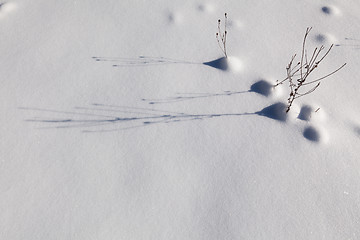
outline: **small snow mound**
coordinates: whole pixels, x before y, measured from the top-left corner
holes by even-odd
[[[228,57],[228,61],[229,69],[234,72],[238,72],[242,70],[242,63],[239,58],[233,57]]]
[[[321,9],[321,10],[324,14],[329,15],[340,16],[341,14],[341,12],[337,7],[333,6],[323,6]]]
[[[314,38],[315,42],[322,44],[334,44],[338,43],[338,41],[333,35],[326,33],[327,34],[318,33],[320,34],[316,34]]]
[[[214,12],[215,8],[212,4],[202,4],[198,5],[198,10],[202,12],[210,13]]]
[[[309,126],[304,129],[303,136],[307,139],[313,142],[318,142],[316,143],[322,142],[320,143],[325,143],[328,141],[328,137],[325,131],[318,127],[310,126]]]
[[[168,19],[169,23],[176,24],[181,24],[183,22],[183,18],[182,14],[173,12],[173,13],[168,14]]]
[[[205,65],[225,71],[229,69],[229,65],[227,59],[228,58],[223,57],[212,61],[202,63]]]
[[[251,85],[250,90],[253,92],[255,92],[264,96],[269,96],[273,93],[274,89],[274,85],[265,80],[260,80]]]
[[[360,137],[360,125],[357,123],[352,123],[351,126],[351,128],[356,136]]]
[[[317,123],[321,123],[326,122],[326,116],[325,112],[322,108],[318,107],[312,107],[317,105],[309,106],[311,105],[303,105],[301,108],[297,118],[306,121],[310,121],[314,123],[317,122]]]
[[[312,107],[308,105],[304,105],[303,107],[302,105],[300,112],[298,116],[299,119],[306,121],[310,121],[311,118],[313,113],[315,113],[314,109]]]
[[[259,112],[256,113],[259,115],[264,116],[272,119],[281,121],[285,122],[286,121],[288,116],[286,112],[287,106],[287,105],[281,102],[278,102],[263,109]]]
[[[332,12],[331,8],[326,6],[322,7],[322,12],[326,14],[331,14]]]
[[[318,34],[315,36],[315,40],[320,43],[325,43],[326,41],[326,36],[322,34]]]
[[[321,137],[319,131],[318,131],[313,127],[310,126],[310,127],[305,128],[304,132],[303,133],[304,137],[309,140],[311,141],[318,142],[320,141]]]
[[[204,62],[203,64],[208,66],[216,68],[220,70],[227,71],[238,72],[242,69],[242,65],[240,60],[238,58],[234,57],[224,57],[208,62]]]
[[[360,137],[360,126],[358,126],[354,128],[355,133]]]
[[[16,9],[16,4],[14,3],[0,3],[0,14],[7,13],[12,11]]]
[[[228,20],[228,26],[230,27],[234,27],[240,29],[244,27],[244,23],[242,21],[238,20]]]

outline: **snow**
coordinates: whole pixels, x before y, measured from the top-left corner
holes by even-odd
[[[356,0],[252,1],[164,1],[101,1],[10,0],[0,3],[1,56],[0,121],[0,235],[2,239],[315,239],[358,239],[360,234],[360,124],[358,75],[360,38],[358,31],[360,5]],[[314,74],[314,79],[326,75],[346,62],[346,67],[323,81],[315,92],[295,100],[289,113],[285,113],[288,95],[287,84],[272,88],[276,81],[286,78],[286,68],[293,54],[300,54],[305,30],[312,27],[307,44],[310,53],[315,46],[337,44]],[[215,37],[218,19],[223,18],[225,11],[228,15],[227,58],[223,56]]]

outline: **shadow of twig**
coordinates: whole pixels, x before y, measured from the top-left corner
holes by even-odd
[[[43,112],[55,114],[69,115],[69,117],[49,118],[36,117],[31,119],[27,119],[28,122],[36,122],[51,125],[42,128],[88,128],[82,132],[108,132],[148,126],[156,124],[165,124],[179,122],[208,119],[222,117],[252,115],[256,113],[231,113],[209,114],[190,114],[186,113],[165,111],[156,109],[140,108],[134,108],[130,107],[100,104],[93,104],[89,107],[76,107],[77,111],[61,111],[48,109],[34,108],[20,108],[23,110],[28,110],[38,112]],[[113,127],[109,129],[99,128],[114,124],[123,125],[117,128]],[[112,113],[110,114],[99,114],[99,112]]]
[[[188,61],[169,58],[161,57],[140,56],[136,58],[132,58],[110,57],[92,57],[95,61],[100,62],[110,62],[115,63],[111,66],[116,67],[129,67],[134,66],[132,67],[143,66],[161,65],[174,64],[202,64],[200,63],[192,62]]]
[[[113,63],[112,67],[141,67],[158,65],[181,64],[196,64],[208,66],[224,71],[229,68],[227,58],[219,58],[211,61],[201,62],[195,62],[170,58],[162,57],[140,56],[136,58],[109,57],[95,57],[94,55],[93,59],[98,62],[109,62]]]
[[[225,117],[235,117],[253,115],[263,116],[280,121],[286,121],[287,116],[285,112],[286,105],[282,103],[276,103],[257,112],[229,113],[195,114],[180,112],[175,112],[149,108],[141,108],[101,104],[97,103],[91,105],[88,107],[75,107],[76,111],[62,111],[49,109],[35,108],[21,108],[19,109],[35,112],[51,113],[53,115],[60,115],[57,119],[53,116],[51,118],[37,117],[25,120],[27,121],[40,123],[49,125],[39,128],[43,129],[54,128],[58,129],[71,128],[83,128],[82,132],[109,132],[144,127],[157,124],[167,124],[188,121],[201,120]],[[120,127],[112,127],[117,124]],[[62,117],[65,115],[70,117]]]
[[[252,90],[247,90],[249,91],[225,91],[218,93],[177,93],[177,96],[173,97],[170,97],[162,99],[142,99],[142,101],[147,102],[150,104],[160,104],[169,103],[180,102],[185,101],[198,99],[215,97],[228,96],[236,95],[245,93],[252,92]]]
[[[335,44],[336,47],[348,47],[352,48],[356,50],[360,50],[360,39],[352,38],[345,38],[346,43]]]

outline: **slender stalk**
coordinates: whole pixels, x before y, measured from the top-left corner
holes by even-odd
[[[216,33],[216,37],[218,44],[219,47],[227,59],[226,41],[227,39],[227,13],[225,13],[225,19],[224,28],[224,32],[221,31],[221,21],[222,20],[218,19],[218,32]],[[220,42],[221,39],[221,44]]]
[[[308,27],[306,30],[303,41],[301,54],[300,61],[294,66],[292,66],[294,61],[296,57],[296,54],[292,56],[290,61],[286,68],[287,77],[282,80],[277,82],[274,86],[274,88],[288,80],[290,93],[288,99],[288,104],[286,112],[289,112],[293,103],[295,99],[302,97],[311,93],[315,91],[320,85],[320,81],[334,74],[340,70],[347,64],[345,63],[340,67],[328,74],[315,80],[307,81],[312,72],[319,67],[320,63],[326,58],[332,49],[334,45],[332,44],[327,50],[324,54],[321,54],[325,48],[323,45],[314,49],[309,60],[306,48],[306,44],[307,38],[312,28]],[[310,85],[315,84],[311,89],[303,93],[300,93],[300,89],[304,86]],[[299,77],[294,81],[293,76]]]

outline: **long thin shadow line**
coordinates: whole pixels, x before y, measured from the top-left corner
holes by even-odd
[[[348,42],[355,42],[355,43],[345,44],[337,44],[334,46],[341,47],[354,47],[352,48],[357,50],[360,49],[360,44],[355,44],[357,43],[356,42],[360,42],[360,39],[352,38],[346,38],[344,39]]]
[[[238,116],[249,115],[253,115],[258,113],[233,113],[229,114],[197,114],[175,115],[152,116],[142,117],[130,117],[124,118],[118,117],[111,119],[50,119],[52,120],[46,119],[30,119],[25,121],[33,122],[54,123],[86,123],[84,124],[91,123],[114,123],[123,122],[140,121],[144,121],[143,123],[146,124],[152,123],[152,121],[146,121],[147,120],[162,119],[171,122],[175,120],[190,119],[199,120],[212,118],[219,117]]]
[[[345,40],[355,41],[359,41],[360,43],[360,39],[352,38],[350,38],[346,37]]]
[[[187,94],[192,96],[183,96],[171,97],[163,99],[143,99],[141,100],[147,102],[150,104],[158,104],[171,103],[185,101],[197,99],[207,98],[225,96],[230,96],[235,95],[252,92],[251,90],[246,90],[248,91],[225,91],[221,93],[177,93],[183,95]]]
[[[199,120],[221,117],[253,115],[258,113],[231,113],[209,114],[186,114],[182,113],[170,114],[160,114],[156,115],[147,113],[142,113],[147,116],[125,117],[111,116],[105,115],[84,113],[80,112],[75,112],[52,110],[48,109],[32,108],[20,108],[22,109],[36,111],[55,113],[71,114],[75,115],[86,116],[93,116],[105,118],[106,119],[75,119],[71,118],[57,119],[51,119],[39,118],[29,119],[25,121],[32,122],[36,122],[50,124],[62,124],[56,126],[48,127],[41,127],[41,129],[58,128],[82,128],[99,127],[109,125],[124,123],[135,123],[142,122],[135,126],[131,126],[124,128],[116,128],[119,130],[123,129],[127,129],[137,127],[143,127],[155,124],[180,122],[184,121]],[[86,132],[96,132],[113,131],[111,130],[102,130],[86,130]],[[102,109],[88,109],[91,110],[104,110]]]
[[[29,108],[21,107],[18,109],[33,111],[48,112],[53,113],[57,113],[69,115],[84,116],[99,117],[103,119],[73,119],[69,118],[63,119],[56,118],[50,119],[46,119],[37,117],[30,119],[24,120],[30,122],[57,123],[63,123],[68,125],[64,125],[53,127],[42,127],[39,129],[60,128],[66,128],[87,127],[102,126],[112,124],[115,122],[119,122],[136,121],[158,118],[167,118],[172,115],[168,114],[176,114],[179,116],[184,115],[184,113],[174,112],[155,109],[142,108],[111,105],[99,104],[93,104],[94,108],[76,107],[74,108],[78,109],[98,111],[121,112],[125,113],[146,115],[148,116],[142,117],[122,117],[111,115],[98,114],[78,112],[68,111],[61,111],[49,109],[33,108]],[[123,111],[119,109],[134,109],[137,111]],[[115,110],[98,108],[99,107],[106,106]],[[140,110],[144,111],[146,112],[140,112]]]
[[[94,111],[109,112],[120,113],[137,114],[143,115],[147,114],[153,116],[159,116],[162,114],[151,113],[147,113],[136,111],[117,110],[115,109],[97,108],[95,107],[75,107],[75,109],[84,110]]]
[[[197,118],[195,119],[185,119],[181,120],[177,119],[173,120],[173,121],[165,119],[159,121],[155,121],[143,122],[142,124],[128,127],[117,128],[109,129],[103,130],[105,129],[99,130],[84,130],[81,132],[87,133],[106,132],[112,132],[116,131],[133,129],[137,128],[141,128],[156,124],[169,123],[183,122],[187,121],[202,120]]]
[[[138,117],[121,117],[105,115],[95,114],[91,114],[78,112],[60,111],[47,109],[33,108],[20,108],[20,109],[36,111],[55,113],[59,113],[77,115],[84,116],[82,115],[89,116],[93,116],[100,117],[108,119],[73,119],[69,118],[63,119],[50,119],[38,118],[28,119],[24,121],[31,122],[37,122],[48,123],[52,124],[55,123],[68,124],[66,125],[62,125],[54,127],[42,127],[39,129],[60,128],[70,128],[85,127],[102,126],[121,122],[144,121],[148,120],[157,119],[170,118],[175,116],[175,115],[154,114],[150,114],[150,116]],[[149,115],[149,113],[141,113],[145,115]],[[183,115],[183,113],[181,113],[175,117]],[[92,109],[95,110],[104,110],[102,109]],[[135,114],[141,114],[140,112]]]
[[[178,113],[176,112],[166,113],[166,111],[155,109],[139,108],[124,107],[112,105],[98,104],[92,104],[95,107],[79,108],[88,111],[109,111],[114,113],[123,109],[136,109],[136,111],[130,111],[131,114],[137,114],[134,116],[124,116],[93,113],[89,113],[69,111],[62,111],[49,109],[33,108],[27,108],[21,107],[22,110],[35,111],[69,115],[69,117],[63,118],[49,118],[37,117],[25,120],[29,122],[34,122],[53,125],[44,127],[45,128],[87,128],[85,132],[105,132],[135,128],[148,126],[156,124],[181,122],[186,121],[200,120],[223,117],[257,115],[267,117],[284,123],[287,119],[286,111],[287,105],[281,102],[277,102],[260,110],[255,112],[231,113],[195,114]],[[122,124],[129,124],[125,127],[109,129],[98,129],[101,127],[105,127],[109,125]],[[97,127],[97,129],[87,129],[92,127]],[[140,112],[139,111],[140,109],[145,109]],[[105,108],[105,110],[103,106],[109,106]],[[125,111],[127,115],[129,111]]]
[[[165,62],[182,63],[195,63],[189,61],[176,59],[163,57],[159,57],[143,56],[139,56],[136,58],[131,58],[113,57],[91,57],[97,61],[136,61],[140,60],[140,62],[147,61],[162,62],[167,61]]]
[[[256,112],[230,113],[197,114],[175,113],[164,113],[164,111],[155,109],[145,109],[141,117],[139,112],[133,113],[136,116],[124,116],[126,117],[79,112],[61,111],[48,109],[34,108],[20,108],[26,110],[46,112],[59,114],[60,113],[67,115],[72,114],[72,117],[51,119],[39,118],[39,117],[27,120],[28,121],[49,124],[53,124],[45,128],[87,128],[85,132],[105,132],[135,128],[148,126],[156,124],[167,123],[172,123],[186,121],[200,120],[223,117],[257,115],[267,117],[281,122],[285,122],[287,118],[286,111],[287,105],[281,102],[277,102]],[[122,124],[121,123],[128,125],[121,128],[103,129],[98,129],[101,127],[105,127],[108,125]],[[88,110],[95,111],[103,110],[104,105],[98,104],[97,106],[102,106],[98,109],[95,107]],[[115,110],[121,110],[122,108],[116,105]],[[87,117],[79,120],[79,116],[85,116]],[[89,119],[89,116],[92,117],[96,116],[96,118]],[[96,129],[88,129],[92,127],[96,127]],[[128,107],[124,109],[132,109]],[[107,107],[105,110],[109,110]],[[159,112],[159,114],[153,114]]]
[[[129,107],[112,105],[98,104],[92,104],[97,107],[92,108],[88,107],[75,107],[75,109],[89,110],[102,111],[113,112],[117,112],[137,114],[157,116],[159,117],[163,116],[167,116],[166,113],[177,114],[181,115],[185,113],[159,110],[154,109],[140,108],[135,107],[133,108]],[[97,117],[106,118],[110,118],[119,120],[120,118],[118,116],[114,115],[109,115],[89,113],[69,111],[61,111],[50,109],[34,108],[30,108],[20,107],[18,108],[24,110],[37,111],[46,112],[75,115]],[[46,121],[51,122],[69,122],[72,120],[70,119],[49,119]],[[138,110],[147,111],[149,112],[132,111],[128,111],[120,110],[121,108],[128,109],[134,109]],[[104,106],[112,108],[114,108],[117,110],[98,108],[98,106]],[[99,121],[104,121],[103,119],[99,119]],[[160,114],[151,113],[156,112]],[[105,119],[105,121],[110,121],[107,119]],[[88,120],[83,120],[86,121]]]
[[[109,115],[103,115],[88,113],[75,112],[69,111],[61,111],[49,109],[33,108],[19,107],[19,109],[26,110],[40,111],[45,112],[59,113],[64,114],[72,114],[88,116],[104,117],[108,117],[112,118],[117,116]]]
[[[170,58],[160,57],[140,56],[137,58],[131,58],[109,57],[92,57],[95,61],[100,62],[113,62],[118,63],[113,65],[113,67],[144,66],[156,65],[177,64],[201,64],[203,63],[189,62],[191,61],[179,60]]]
[[[104,122],[100,123],[90,123],[86,124],[84,123],[80,124],[64,125],[55,126],[49,127],[39,127],[36,129],[65,129],[82,128],[87,128],[103,126],[114,124],[115,123],[108,122],[104,123]]]
[[[359,47],[360,45],[360,44],[336,44],[336,46],[342,46],[355,47]]]
[[[180,116],[171,116],[171,118],[161,119],[163,120],[157,121],[148,121],[141,123],[143,124],[127,127],[122,128],[118,128],[95,130],[84,130],[83,132],[87,133],[104,132],[110,132],[122,130],[126,130],[131,129],[144,127],[156,124],[184,122],[187,121],[191,121],[209,119],[219,117],[240,116],[252,115],[256,115],[258,113],[234,113],[232,114],[208,114],[190,115]]]
[[[132,109],[144,111],[155,112],[164,113],[179,114],[183,114],[185,113],[171,111],[156,109],[148,108],[132,107],[117,105],[110,105],[95,103],[91,105],[98,106],[100,106],[113,108],[118,109]]]

